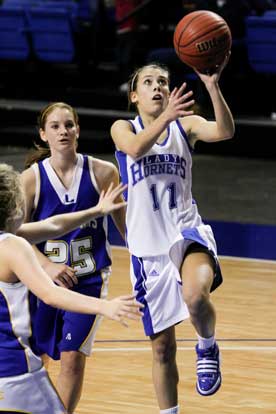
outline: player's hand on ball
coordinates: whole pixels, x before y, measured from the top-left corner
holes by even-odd
[[[218,83],[219,80],[222,72],[229,60],[231,54],[230,50],[225,57],[224,61],[210,72],[206,71],[205,73],[202,73],[194,69],[197,74],[202,81],[203,81],[207,88],[215,83]]]

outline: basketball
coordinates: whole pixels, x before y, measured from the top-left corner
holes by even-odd
[[[200,10],[189,13],[180,20],[175,29],[173,42],[176,53],[182,62],[200,72],[212,72],[216,67],[222,63],[229,52],[231,48],[232,42],[231,32],[227,23],[221,16],[213,12],[205,10]]]

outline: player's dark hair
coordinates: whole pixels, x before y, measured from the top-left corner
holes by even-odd
[[[145,69],[149,67],[150,67],[163,70],[163,71],[167,72],[169,81],[170,81],[170,72],[169,68],[165,65],[158,62],[151,62],[149,63],[136,69],[131,75],[128,81],[128,108],[129,110],[133,108],[133,106],[136,110],[136,105],[131,102],[131,93],[137,89],[137,84],[139,77],[140,73]]]

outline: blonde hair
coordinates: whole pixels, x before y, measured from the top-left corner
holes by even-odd
[[[78,126],[79,120],[78,114],[75,109],[70,105],[63,102],[55,102],[49,104],[43,108],[40,112],[37,119],[37,124],[39,131],[41,128],[44,132],[48,116],[57,108],[62,109],[67,109],[73,116],[74,121]],[[35,148],[30,151],[26,158],[25,163],[25,168],[29,167],[33,164],[50,156],[51,154],[50,150],[47,144],[43,142],[38,144],[36,142],[34,145]]]
[[[20,178],[20,174],[11,166],[5,163],[0,163],[0,229],[5,230],[7,226],[8,221],[11,221],[15,219],[15,217],[19,216],[22,211],[24,204],[24,198],[23,191],[21,185]]]

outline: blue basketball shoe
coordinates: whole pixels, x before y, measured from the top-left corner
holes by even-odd
[[[219,348],[216,342],[213,346],[207,349],[199,349],[198,345],[196,345],[197,361],[197,382],[196,386],[198,393],[204,396],[208,396],[213,394],[220,388],[222,380],[221,376],[220,367],[220,357]]]

